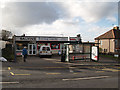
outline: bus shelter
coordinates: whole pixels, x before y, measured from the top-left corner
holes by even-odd
[[[64,44],[64,46],[62,50],[62,51],[61,61],[74,62],[72,61],[81,60],[89,60],[98,61],[99,59],[99,47],[94,45],[96,44],[94,43],[66,43],[68,44]]]

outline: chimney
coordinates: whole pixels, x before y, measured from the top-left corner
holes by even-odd
[[[77,42],[78,40],[80,44],[82,41],[81,36],[79,33],[77,36]]]
[[[118,30],[120,29],[118,28],[120,27],[116,26],[114,27],[113,28],[113,29]]]

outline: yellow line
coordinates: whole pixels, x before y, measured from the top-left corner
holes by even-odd
[[[120,71],[120,70],[113,69],[105,68],[107,69],[103,69],[101,70],[109,71],[116,72]]]
[[[32,75],[30,74],[15,74],[12,72],[9,73],[12,75]]]
[[[79,74],[77,73],[72,73],[75,74]]]
[[[11,67],[8,67],[8,70],[11,70]]]
[[[60,73],[47,73],[45,74],[51,75],[62,74]]]
[[[13,74],[16,75],[32,75],[30,74]]]
[[[67,67],[42,67],[45,68],[69,68]]]
[[[100,73],[105,71],[96,71],[96,73]]]
[[[14,73],[10,72],[11,75],[16,75]]]
[[[120,67],[116,67],[119,69],[120,69]]]
[[[66,67],[39,67],[35,66],[37,67],[16,67],[19,68],[68,68]],[[67,64],[67,63],[66,62],[66,64]]]

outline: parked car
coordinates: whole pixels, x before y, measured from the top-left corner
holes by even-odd
[[[50,46],[41,46],[39,50],[39,55],[40,57],[45,56],[53,57],[52,56],[52,52]]]

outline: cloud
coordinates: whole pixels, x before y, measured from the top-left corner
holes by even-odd
[[[117,10],[117,4],[112,2],[113,3],[103,2],[77,2],[80,0],[76,0],[73,2],[39,2],[17,2],[7,3],[5,7],[4,9],[3,7],[3,25],[6,27],[10,26],[14,27],[30,25],[44,23],[48,23],[50,24],[55,21],[61,18],[64,19],[68,19],[78,17],[82,18],[86,22],[90,23],[91,22],[96,22],[100,20],[105,17],[109,19],[110,21],[109,15],[111,16],[115,14]],[[112,21],[113,19],[115,20],[113,16]]]
[[[51,24],[44,23],[40,24],[33,25],[27,26],[21,28],[17,28],[11,32],[17,33],[17,35],[25,33],[27,35],[33,35],[31,36],[38,35],[36,36],[43,35],[58,35],[56,36],[60,35],[59,36],[63,34],[65,36],[69,36],[69,35],[73,36],[76,35],[76,32],[79,31],[79,27],[76,23],[75,25],[76,22],[67,21],[65,20],[66,21],[62,20],[57,20]],[[17,30],[21,31],[21,33],[18,33]]]
[[[8,3],[4,9],[3,10],[3,25],[7,26],[8,25],[13,25],[19,27],[25,26],[28,25],[38,24],[42,23],[46,22],[44,23],[49,23],[49,24],[53,22],[54,21],[60,17],[57,16],[59,16],[55,9],[48,3],[44,2],[19,2],[19,3],[17,2],[15,3]]]
[[[94,40],[94,37],[98,36],[100,32],[101,33],[104,32],[110,28],[109,26],[103,27],[99,27],[101,26],[94,24],[102,20],[107,20],[112,22],[116,22],[117,21],[115,15],[116,13],[117,15],[117,3],[115,2],[79,2],[79,0],[74,0],[76,1],[68,2],[17,2],[7,3],[3,9],[3,26],[9,30],[10,28],[15,34],[20,35],[24,33],[27,35],[34,35],[32,36],[39,35],[37,36],[44,35],[52,35],[61,36],[63,33],[65,37],[66,36],[76,36],[76,34],[80,33],[83,39],[83,40],[88,41]]]
[[[113,27],[101,27],[97,25],[89,24],[86,25],[85,23],[82,23],[82,25],[77,22],[78,21],[73,21],[73,22],[70,20],[57,20],[51,24],[47,24],[45,23],[34,25],[26,26],[21,28],[17,28],[11,32],[17,33],[15,34],[20,35],[21,35],[25,33],[26,35],[35,36],[71,36],[75,37],[77,34],[81,34],[82,40],[85,41],[94,41],[94,38],[100,35],[101,34],[102,34],[111,29]],[[19,31],[21,32],[18,32]]]
[[[120,28],[120,1],[118,4],[118,24]]]
[[[111,22],[116,22],[117,21],[115,17],[108,17],[105,19]]]
[[[116,12],[117,14],[117,10],[118,6],[117,8],[117,3],[113,2],[65,2],[64,4],[63,2],[63,7],[64,7],[68,10],[67,14],[69,11],[69,17],[79,17],[83,19],[84,20],[89,23],[92,22],[97,22],[103,18],[106,18],[115,14]]]

